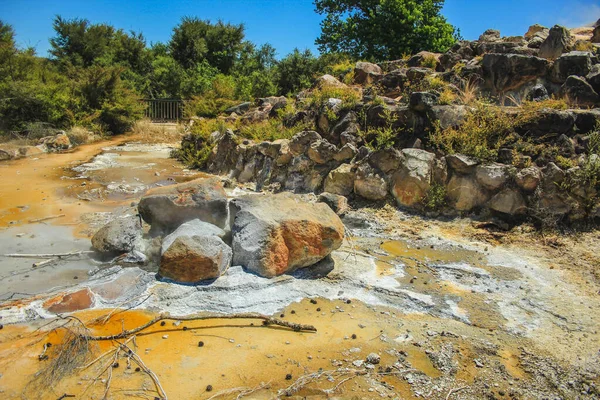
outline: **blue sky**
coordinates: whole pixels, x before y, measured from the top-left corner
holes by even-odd
[[[247,39],[259,44],[268,42],[277,48],[279,58],[290,52],[294,47],[307,48],[316,51],[314,41],[319,34],[320,16],[316,14],[311,0],[172,0],[168,1],[150,0],[0,0],[0,19],[10,24],[16,29],[18,45],[35,47],[40,55],[46,55],[49,47],[48,39],[53,36],[52,19],[57,13],[66,18],[86,18],[93,22],[104,22],[126,30],[142,31],[149,42],[168,41],[173,27],[177,24],[182,16],[188,15],[213,20],[221,19],[234,23],[245,23]],[[487,28],[499,29],[504,36],[523,35],[530,24],[539,23],[548,26],[558,23],[571,27],[582,26],[600,18],[600,0],[446,0],[444,14],[452,24],[458,27],[465,39],[474,40]]]

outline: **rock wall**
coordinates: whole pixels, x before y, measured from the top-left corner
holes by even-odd
[[[327,193],[375,201],[394,200],[400,207],[422,212],[432,212],[426,208],[426,200],[434,193],[432,188],[442,188],[445,205],[434,211],[452,215],[470,213],[493,215],[513,220],[526,218],[573,221],[600,217],[599,204],[589,204],[596,194],[593,188],[564,186],[570,175],[576,174],[579,167],[563,170],[552,162],[542,167],[534,165],[519,168],[511,164],[495,163],[484,164],[473,158],[458,154],[443,157],[421,149],[411,148],[372,151],[364,147],[358,149],[351,143],[336,146],[314,131],[299,132],[292,139],[257,143],[237,138],[230,130],[216,142],[207,167],[209,172],[224,175],[241,183],[256,182],[256,190]]]

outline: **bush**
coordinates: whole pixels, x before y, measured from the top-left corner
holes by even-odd
[[[447,154],[459,153],[475,157],[483,161],[496,161],[498,149],[507,142],[509,138],[509,134],[513,131],[515,122],[514,118],[505,113],[501,108],[495,106],[484,104],[479,104],[474,111],[468,114],[463,124],[457,128],[449,128],[445,130],[441,130],[438,126],[430,135],[430,141],[437,149]]]
[[[422,204],[425,209],[431,211],[438,211],[445,207],[447,203],[447,192],[445,186],[440,184],[434,183],[429,188],[426,194],[422,200]]]

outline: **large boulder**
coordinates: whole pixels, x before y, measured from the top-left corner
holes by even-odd
[[[171,232],[184,223],[194,219],[198,219],[224,228],[227,220],[227,197],[221,182],[218,178],[201,178],[189,182],[152,189],[147,192],[141,199],[138,206],[139,212],[143,219],[150,224],[155,232]]]
[[[237,105],[231,107],[225,110],[225,114],[230,115],[231,113],[235,113],[239,115],[242,115],[247,112],[250,108],[252,104],[251,102],[244,102]]]
[[[435,155],[426,151],[417,149],[403,149],[402,153],[404,157],[404,161],[393,177],[391,190],[394,197],[400,206],[413,207],[418,206],[426,195],[431,185],[434,165]]]
[[[591,54],[588,52],[574,51],[561,55],[555,62],[552,69],[551,76],[552,81],[556,83],[564,83],[568,77],[572,75],[583,77],[587,76],[591,72],[592,68]]]
[[[344,196],[331,193],[327,192],[323,192],[318,196],[318,201],[326,204],[338,215],[343,216],[350,208],[347,198]]]
[[[173,232],[163,238],[161,246],[161,254],[167,251],[167,250],[178,237],[187,236],[191,237],[194,236],[215,236],[224,239],[226,235],[226,231],[216,226],[198,219],[194,219],[181,225]]]
[[[572,75],[567,78],[560,90],[560,94],[580,106],[593,106],[600,103],[600,96],[596,93],[591,85],[583,78]]]
[[[499,93],[519,88],[524,84],[546,75],[548,65],[548,61],[542,58],[531,56],[512,54],[485,54],[482,63],[485,85],[495,93]]]
[[[500,41],[501,38],[499,30],[492,29],[488,29],[479,37],[478,41],[483,42],[495,42]]]
[[[93,236],[91,241],[94,249],[102,253],[109,254],[120,254],[132,251],[142,238],[142,228],[139,217],[133,215],[115,219],[104,226]]]
[[[552,133],[557,135],[564,134],[569,134],[573,129],[575,122],[575,117],[573,113],[567,110],[557,110],[555,109],[545,108],[537,112],[534,119],[518,127],[517,130],[521,133],[533,136],[543,136]]]
[[[523,196],[516,190],[510,188],[506,188],[494,196],[489,203],[489,208],[494,211],[510,216],[522,215],[526,213],[527,207]]]
[[[182,234],[176,237],[162,253],[160,266],[158,274],[161,278],[180,283],[190,284],[194,284],[205,280],[218,278],[229,267],[232,257],[232,249],[224,243],[222,239],[217,236],[202,236]]]
[[[542,178],[542,174],[540,169],[534,166],[525,168],[518,172],[515,178],[515,182],[519,187],[525,191],[529,192],[533,192],[537,188],[540,183]]]
[[[305,154],[311,144],[318,141],[322,139],[321,135],[314,131],[304,131],[296,134],[290,139],[289,144],[289,149],[294,156]]]
[[[376,64],[365,62],[357,62],[357,63],[354,69],[354,82],[362,85],[371,84],[377,81],[381,78],[382,73],[382,69]]]
[[[446,160],[449,168],[456,172],[463,174],[467,174],[473,171],[479,162],[476,158],[461,154],[454,154],[446,156]]]
[[[545,41],[541,45],[539,51],[539,57],[552,60],[556,60],[558,58],[564,53],[570,52],[573,48],[575,43],[575,39],[567,28],[557,25],[556,25],[550,29],[549,34]]]
[[[337,152],[336,146],[330,143],[325,139],[324,139],[313,142],[308,149],[307,154],[310,159],[317,164],[325,164],[332,160],[334,156]]]
[[[485,188],[492,191],[495,191],[503,187],[507,182],[510,176],[509,172],[509,168],[507,165],[494,163],[495,164],[483,165],[479,165],[476,167],[476,171],[475,175],[478,182]]]
[[[489,198],[487,194],[478,183],[475,178],[471,176],[459,175],[455,174],[451,178],[447,186],[447,195],[450,201],[451,206],[458,211],[470,211],[483,205]]]
[[[53,136],[42,137],[37,144],[44,145],[47,147],[49,151],[56,151],[69,149],[71,147],[71,143],[69,137],[62,131],[57,134]]]
[[[317,89],[321,89],[325,87],[346,88],[348,86],[344,84],[334,77],[328,74],[327,74],[318,78],[315,82],[313,86],[313,88]]]
[[[231,202],[231,212],[233,219],[232,233],[233,265],[241,265],[260,276],[274,277],[296,269],[310,266],[321,260],[341,246],[344,236],[344,227],[339,217],[324,203],[307,203],[299,196],[286,193],[273,195],[250,195],[237,198]]]
[[[386,198],[388,193],[388,184],[381,174],[368,164],[365,163],[360,165],[357,169],[354,184],[354,192],[365,199],[378,201]]]
[[[394,148],[386,148],[377,150],[369,154],[368,159],[369,164],[379,170],[386,174],[392,173],[399,168],[403,160],[403,156],[401,152]]]
[[[338,195],[347,196],[351,194],[354,188],[355,173],[351,164],[343,164],[329,173],[324,184],[324,191]]]

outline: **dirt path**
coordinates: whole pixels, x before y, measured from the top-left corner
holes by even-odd
[[[183,316],[201,311],[267,313],[294,322],[316,325],[318,332],[309,333],[262,326],[260,321],[210,321],[157,324],[135,338],[135,351],[158,379],[170,399],[247,398],[387,398],[479,399],[600,398],[600,304],[598,279],[600,240],[597,231],[566,237],[543,237],[524,226],[505,233],[480,229],[471,220],[436,221],[408,215],[389,206],[352,212],[343,220],[351,235],[331,260],[297,274],[270,280],[248,275],[235,266],[210,286],[189,287],[156,282],[152,273],[138,268],[116,268],[109,273],[88,278],[84,274],[95,266],[81,259],[68,266],[47,268],[44,274],[2,259],[0,269],[10,277],[0,280],[4,290],[38,295],[0,305],[3,328],[0,332],[0,390],[6,398],[57,399],[66,393],[81,398],[161,398],[150,375],[138,370],[126,350],[56,382],[35,378],[35,373],[48,367],[60,352],[65,330],[49,331],[47,306],[63,297],[65,289],[49,290],[61,282],[92,297],[92,309],[73,314],[97,334],[113,334],[142,324],[161,311]],[[147,188],[195,176],[169,158],[164,148],[131,144],[117,149],[127,138],[105,143],[86,146],[71,154],[53,155],[1,165],[0,221],[8,228],[0,233],[5,251],[29,251],[53,244],[57,249],[88,248],[87,236],[103,219],[97,215],[125,209]],[[88,362],[119,345],[116,341],[95,342]],[[28,220],[61,213],[66,215],[43,224],[29,224]],[[379,363],[365,362],[371,352],[379,355]],[[15,182],[21,176],[31,180],[27,188]],[[105,324],[94,320],[112,313]],[[53,345],[43,354],[44,343]],[[116,307],[133,308],[118,313]]]

